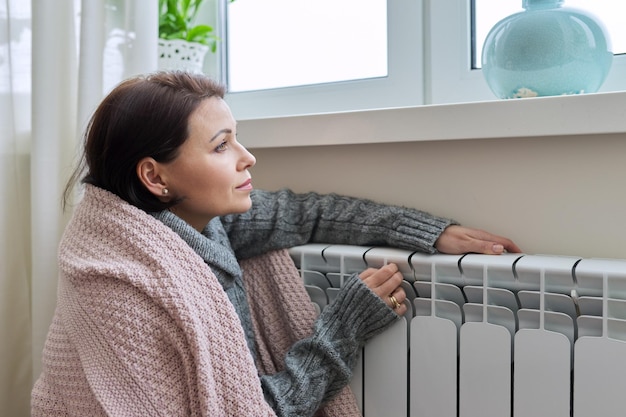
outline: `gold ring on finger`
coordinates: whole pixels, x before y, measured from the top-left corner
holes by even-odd
[[[389,295],[389,298],[392,304],[392,306],[394,310],[401,306],[401,305],[395,297],[394,295]]]

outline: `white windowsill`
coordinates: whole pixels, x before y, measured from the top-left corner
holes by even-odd
[[[501,100],[470,103],[447,104],[349,112],[243,120],[238,122],[238,138],[247,148],[256,148],[402,142],[491,138],[531,137],[626,133],[626,91],[572,96],[547,97],[510,100]]]

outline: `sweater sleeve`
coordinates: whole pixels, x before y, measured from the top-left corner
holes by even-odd
[[[429,253],[436,252],[434,244],[445,228],[457,222],[450,219],[435,216],[419,210],[397,206],[381,204],[369,200],[331,194],[304,193],[299,195],[287,189],[274,192],[255,190],[252,195],[253,206],[247,213],[225,216],[222,221],[228,234],[231,245],[239,259],[245,259],[271,250],[288,248],[307,243],[320,243],[380,246],[388,246]]]
[[[321,405],[331,399],[344,387],[348,384],[361,349],[369,339],[380,333],[399,317],[354,274],[349,278],[333,303],[326,307],[315,322],[312,335],[297,342],[287,352],[284,370],[273,375],[262,376],[261,381],[266,400],[278,416],[312,416]]]

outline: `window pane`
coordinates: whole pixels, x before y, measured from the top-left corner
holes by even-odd
[[[228,4],[227,67],[229,91],[236,92],[372,78],[387,76],[387,0],[290,0],[239,0]]]
[[[614,54],[626,54],[626,2],[611,0],[565,0],[562,6],[586,10],[596,16],[605,25],[610,37]],[[523,11],[522,6],[522,0],[472,0],[474,5],[474,39],[472,63],[472,67],[476,69],[481,67],[481,58],[484,41],[489,31],[498,21],[511,14]]]

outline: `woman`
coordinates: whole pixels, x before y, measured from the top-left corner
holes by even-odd
[[[66,199],[81,173],[85,191],[58,247],[60,271],[57,309],[44,350],[43,371],[32,392],[32,415],[102,415],[311,416],[344,391],[361,347],[406,312],[401,274],[394,264],[367,270],[346,280],[336,301],[321,312],[308,336],[294,342],[279,361],[280,373],[258,374],[260,336],[252,324],[250,304],[255,296],[247,294],[239,261],[309,242],[363,245],[385,245],[421,251],[501,253],[521,251],[511,240],[456,225],[451,221],[411,209],[381,205],[369,201],[333,195],[253,191],[249,170],[256,160],[236,139],[236,123],[224,99],[224,87],[203,76],[176,72],[165,72],[128,79],[112,91],[95,111],[85,136],[84,162],[66,188]]]

